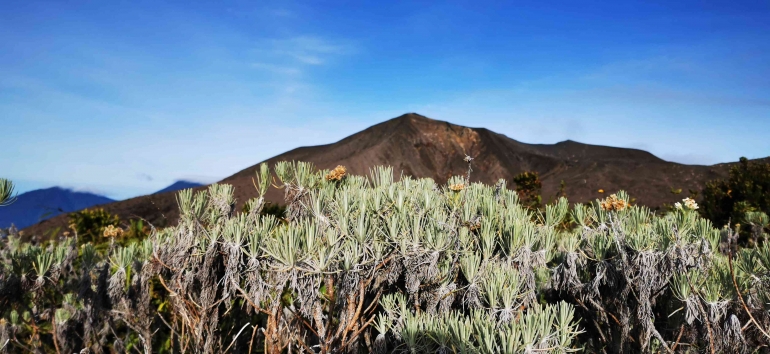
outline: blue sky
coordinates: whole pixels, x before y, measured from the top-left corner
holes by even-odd
[[[485,127],[527,143],[553,143],[567,139],[595,144],[642,148],[670,161],[706,164],[770,156],[770,2],[645,1],[641,2],[476,2],[397,1],[149,2],[135,1],[56,2],[8,1],[0,2],[0,121],[3,130],[0,174],[17,182],[20,191],[56,185],[102,193],[114,198],[125,198],[155,191],[180,178],[212,182],[294,147],[333,142],[375,123],[409,112],[468,126]]]

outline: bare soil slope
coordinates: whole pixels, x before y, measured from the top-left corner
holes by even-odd
[[[417,177],[430,177],[440,182],[446,181],[450,176],[464,174],[467,168],[462,158],[466,155],[474,156],[472,180],[493,183],[501,177],[509,181],[509,187],[513,188],[512,178],[523,171],[538,171],[543,182],[543,198],[546,202],[556,196],[562,179],[566,184],[567,197],[573,202],[583,202],[602,197],[598,190],[602,189],[608,193],[623,189],[636,198],[638,203],[654,207],[683,198],[670,193],[671,188],[699,190],[711,179],[726,177],[730,164],[707,166],[685,165],[664,161],[649,153],[641,150],[591,145],[570,141],[566,141],[551,145],[522,143],[484,128],[470,128],[428,118],[414,113],[409,113],[373,126],[332,144],[297,148],[264,161],[272,168],[277,161],[308,161],[323,169],[331,169],[338,165],[345,165],[350,173],[367,175],[371,167],[378,165],[391,165],[396,172]],[[101,206],[107,210],[118,215],[123,219],[141,217],[158,226],[173,225],[178,217],[175,192],[170,192],[138,197]],[[257,197],[251,180],[260,164],[256,164],[220,181],[233,185],[239,208],[250,198]],[[28,228],[27,233],[38,234],[54,227],[66,225],[66,215],[61,215]],[[272,187],[267,196],[268,200],[279,203],[283,201],[283,192]]]

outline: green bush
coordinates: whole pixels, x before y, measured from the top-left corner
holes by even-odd
[[[736,223],[741,223],[746,212],[759,212],[770,213],[770,164],[764,163],[751,162],[742,156],[739,164],[731,168],[727,179],[720,179],[709,182],[702,191],[701,214],[718,226],[726,225],[729,221]]]
[[[95,209],[86,209],[69,214],[69,227],[76,235],[81,243],[91,242],[100,243],[104,235],[104,229],[110,226],[117,227],[120,223],[119,217],[108,212],[100,208]]]
[[[127,240],[135,240],[140,241],[144,239],[150,235],[150,228],[145,225],[143,220],[129,220],[128,226],[124,234],[124,238]]]
[[[540,180],[537,172],[523,172],[513,178],[517,191],[521,200],[524,205],[532,209],[540,209],[542,200],[541,194],[542,184]]]
[[[625,192],[572,210],[564,197],[540,210],[531,210],[501,181],[495,187],[469,182],[467,176],[452,177],[446,185],[405,177],[395,183],[391,169],[375,168],[369,177],[352,176],[330,181],[307,163],[278,163],[275,170],[286,193],[285,222],[261,213],[264,198],[251,199],[248,212],[235,214],[232,185],[211,185],[207,191],[178,193],[179,225],[155,231],[145,240],[99,252],[89,242],[79,247],[70,241],[42,248],[10,240],[2,247],[0,275],[0,341],[13,351],[76,352],[246,352],[385,353],[389,352],[460,353],[669,352],[748,352],[770,345],[765,329],[769,325],[770,245],[726,255],[718,251],[732,249],[730,230],[714,229],[709,221],[700,218],[690,202],[661,218],[645,207],[631,206]],[[270,183],[262,172],[257,183],[262,194]],[[573,227],[563,227],[565,220],[574,220]]]

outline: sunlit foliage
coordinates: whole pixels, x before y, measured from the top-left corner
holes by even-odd
[[[519,195],[502,180],[492,186],[469,182],[469,176],[455,176],[442,186],[431,180],[403,177],[396,182],[391,168],[375,168],[367,177],[317,170],[308,163],[280,162],[273,168],[279,180],[273,181],[265,164],[254,179],[259,197],[249,201],[245,212],[236,212],[232,186],[214,184],[204,191],[183,190],[177,196],[181,216],[177,226],[151,230],[148,238],[122,246],[113,241],[105,251],[77,239],[80,235],[44,247],[26,244],[11,236],[0,249],[0,347],[9,352],[183,352],[210,353],[231,352],[378,353],[399,352],[440,353],[691,352],[750,352],[768,344],[770,277],[770,246],[737,250],[731,229],[716,229],[686,203],[662,218],[644,207],[631,205],[628,195],[621,191],[593,204],[571,206],[564,197],[542,208],[521,204]],[[266,190],[272,182],[285,190],[286,209],[280,220],[264,212]],[[100,236],[117,237],[114,228]]]

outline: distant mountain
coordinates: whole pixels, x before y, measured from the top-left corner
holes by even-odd
[[[168,192],[172,192],[202,186],[203,184],[198,183],[184,180],[180,180],[175,182],[171,185],[158,191],[152,194],[159,194]]]
[[[280,161],[304,161],[314,163],[317,168],[330,169],[343,164],[351,174],[368,175],[370,167],[381,165],[391,165],[397,178],[401,173],[417,177],[429,177],[443,184],[450,176],[465,174],[468,165],[462,161],[466,154],[474,157],[471,180],[491,184],[502,178],[507,179],[509,188],[514,188],[513,177],[524,171],[538,171],[543,184],[542,193],[544,202],[551,200],[558,194],[560,182],[565,181],[567,198],[572,202],[585,202],[605,197],[599,190],[609,193],[624,189],[640,204],[654,207],[680,200],[686,195],[672,195],[671,189],[701,190],[707,181],[727,177],[731,163],[710,166],[686,165],[663,160],[646,151],[586,144],[568,140],[554,144],[531,144],[523,143],[484,128],[470,128],[428,118],[418,114],[410,113],[375,125],[332,144],[297,148],[266,160],[271,169]],[[124,218],[140,216],[156,226],[175,225],[178,217],[178,206],[173,192],[138,197],[106,205],[105,209]],[[257,197],[252,180],[259,167],[257,163],[219,182],[233,185],[238,211],[249,198]],[[65,223],[66,219],[59,217],[42,222],[29,229],[29,233],[40,233]],[[268,201],[283,204],[284,191],[271,187],[265,196]]]
[[[13,204],[4,207],[0,207],[0,228],[5,228],[9,227],[13,224],[20,229],[33,225],[41,221],[61,214],[75,211],[101,204],[111,203],[115,200],[102,196],[85,192],[78,192],[58,187],[35,190],[21,194]]]

